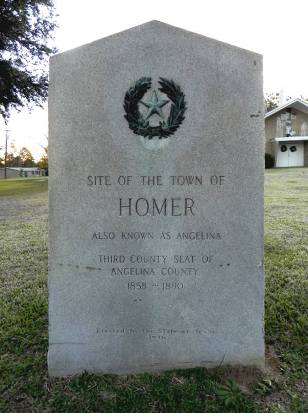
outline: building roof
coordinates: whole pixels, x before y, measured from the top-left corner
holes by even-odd
[[[275,138],[274,141],[279,142],[293,142],[308,141],[308,136],[294,136],[290,137],[291,136],[287,137],[283,137]]]
[[[19,171],[31,172],[32,171],[38,171],[41,169],[38,167],[7,167],[7,169],[9,169]]]
[[[293,108],[308,114],[308,102],[305,101],[299,98],[296,98],[285,103],[285,104],[278,107],[270,111],[265,114],[265,118],[267,118],[277,113],[282,110],[289,108]]]

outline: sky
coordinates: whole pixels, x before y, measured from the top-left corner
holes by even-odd
[[[54,0],[58,17],[58,27],[55,33],[55,46],[62,52],[149,21],[157,20],[262,54],[264,58],[264,93],[283,91],[284,97],[291,96],[295,98],[301,95],[308,98],[308,56],[306,43],[308,23],[308,0],[302,0],[200,0],[158,0],[152,1],[138,0],[71,0]],[[37,159],[42,154],[42,146],[47,144],[48,127],[47,104],[43,109],[37,108],[30,113],[27,109],[13,113],[7,126],[0,119],[0,148],[4,146],[5,129],[9,129],[9,145],[13,142],[18,149],[26,145]]]

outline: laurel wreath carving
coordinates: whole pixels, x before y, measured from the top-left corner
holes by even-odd
[[[180,87],[173,81],[160,77],[158,82],[160,86],[159,90],[166,95],[172,103],[167,121],[160,121],[158,126],[151,126],[148,120],[146,120],[139,110],[138,104],[145,94],[151,87],[151,77],[142,77],[125,93],[124,103],[125,117],[129,124],[130,129],[136,134],[151,139],[156,136],[160,139],[167,138],[174,133],[182,123],[185,118],[184,114],[187,108],[185,100],[185,96]]]

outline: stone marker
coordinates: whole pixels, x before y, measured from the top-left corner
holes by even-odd
[[[83,372],[128,373],[200,366],[235,365],[263,365],[264,355],[263,324],[263,125],[262,60],[260,55],[158,22],[154,21],[55,56],[51,60],[49,103],[50,115],[50,148],[49,348],[48,360],[50,376],[61,376]]]

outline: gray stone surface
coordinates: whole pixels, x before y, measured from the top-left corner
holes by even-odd
[[[262,365],[264,356],[263,323],[263,129],[262,60],[260,55],[158,22],[154,21],[129,30],[55,56],[51,60],[49,101],[50,143],[49,321],[49,347],[48,360],[50,376],[61,376],[83,372],[126,373],[198,366],[210,367],[222,364]],[[124,115],[123,101],[126,91],[144,76],[151,77],[153,86],[142,99],[146,103],[154,99],[160,77],[173,80],[185,95],[187,107],[184,120],[174,134],[165,139],[149,139],[132,132]],[[139,110],[153,127],[162,121],[153,102],[152,113],[140,102]],[[163,117],[168,118],[171,102],[161,107]],[[158,101],[169,100],[165,94],[157,91]],[[126,206],[131,202],[131,216]]]

